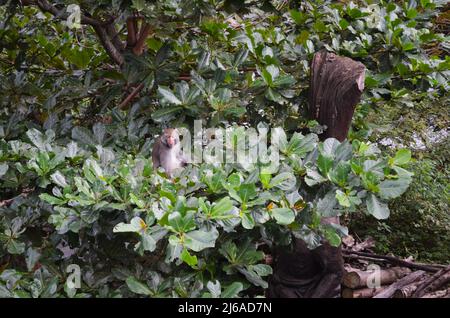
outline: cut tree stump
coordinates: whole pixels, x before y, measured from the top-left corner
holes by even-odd
[[[361,63],[346,57],[342,57],[325,51],[321,51],[314,56],[311,66],[311,73],[309,111],[310,115],[322,125],[328,126],[325,133],[321,135],[322,139],[333,137],[341,141],[346,139],[351,122],[355,107],[360,100],[361,95],[364,88],[365,72],[365,66]]]
[[[377,274],[372,271],[355,271],[353,272],[345,273],[343,279],[343,284],[347,287],[353,289],[361,288],[363,287],[367,288],[368,286],[367,282]],[[410,268],[395,267],[393,268],[380,270],[379,274],[380,276],[380,285],[385,285],[390,284],[396,281],[396,280],[405,276],[411,272]]]
[[[311,63],[311,73],[309,107],[309,116],[320,124],[326,126],[325,132],[319,136],[321,140],[332,137],[342,141],[346,139],[356,105],[359,101],[364,87],[365,68],[363,64],[346,57],[341,57],[323,50],[315,54]],[[267,293],[268,297],[322,298],[341,297],[341,283],[343,275],[343,260],[341,247],[333,247],[326,242],[316,249],[311,251],[301,239],[293,238],[294,247],[292,252],[282,250],[274,251],[277,256],[274,266],[274,273],[270,281]],[[339,217],[322,219],[323,223],[334,223],[339,224]]]

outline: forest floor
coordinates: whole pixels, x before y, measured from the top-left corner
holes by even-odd
[[[374,237],[376,244],[373,250],[382,254],[392,253],[404,257],[411,256],[418,260],[425,262],[437,262],[445,264],[450,264],[450,173],[449,169],[450,155],[450,109],[448,105],[448,97],[444,96],[441,100],[418,103],[410,107],[400,106],[396,103],[383,105],[382,111],[370,113],[368,120],[374,123],[371,140],[378,143],[380,147],[393,152],[400,147],[407,147],[412,150],[413,161],[410,165],[410,170],[414,172],[413,182],[404,195],[390,203],[391,215],[388,220],[379,221],[361,214],[348,220],[354,235],[363,239],[369,236]]]

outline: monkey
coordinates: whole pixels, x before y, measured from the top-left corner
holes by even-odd
[[[173,170],[183,167],[187,165],[187,161],[182,152],[180,146],[179,134],[177,129],[171,128],[166,128],[163,132],[162,136],[159,137],[155,143],[152,150],[152,160],[154,168],[163,167],[166,172],[171,179],[173,176]]]

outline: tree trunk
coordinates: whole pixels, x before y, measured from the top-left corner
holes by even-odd
[[[332,136],[342,142],[347,136],[354,110],[360,99],[364,86],[364,79],[365,69],[364,65],[349,58],[340,56],[324,51],[320,51],[314,55],[311,65],[311,73],[309,111],[311,118],[317,120],[319,124],[327,126],[325,133],[320,136],[322,140]],[[340,289],[343,273],[343,261],[341,247],[333,247],[326,242],[314,250],[309,250],[302,240],[294,238],[295,243],[293,252],[278,251],[279,256],[274,268],[274,274],[269,282],[268,297],[293,297],[300,298],[307,297],[330,298],[340,297]],[[339,223],[339,217],[321,220],[326,223]]]

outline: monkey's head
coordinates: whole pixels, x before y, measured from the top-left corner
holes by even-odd
[[[179,143],[179,134],[177,130],[173,128],[166,128],[165,130],[164,128],[163,134],[161,137],[161,142],[169,148],[171,148],[178,143]]]

